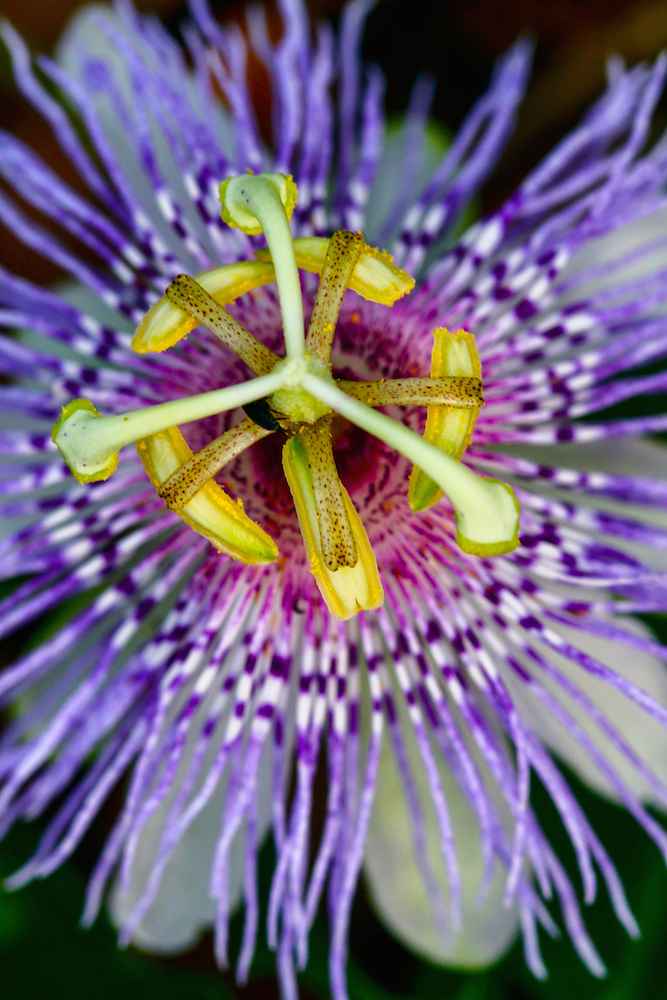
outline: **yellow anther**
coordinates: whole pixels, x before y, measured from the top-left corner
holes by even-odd
[[[265,531],[245,514],[241,506],[230,498],[212,478],[197,493],[179,512],[183,520],[193,529],[207,538],[219,552],[225,553],[250,565],[265,564],[278,560],[278,550],[276,544]],[[137,451],[152,484],[157,489],[191,458],[193,454],[178,428],[174,427],[146,438],[137,442]]]
[[[460,460],[470,441],[480,407],[461,407],[450,405],[428,405],[425,439],[456,459]],[[431,364],[431,377],[471,377],[481,380],[481,366],[473,335],[462,330],[453,334],[442,327],[434,331],[434,341]],[[412,470],[409,486],[409,502],[413,511],[420,511],[432,506],[441,499],[443,492],[430,476],[416,466]]]
[[[139,353],[161,352],[174,345],[193,330],[200,321],[169,301],[165,294],[146,314],[137,328],[132,341],[132,349]],[[252,290],[275,281],[275,272],[271,263],[261,263],[257,261],[247,261],[207,270],[195,276],[195,280],[222,306],[232,303],[239,297]]]
[[[320,539],[320,547],[327,570],[336,571],[344,567],[354,567],[358,560],[356,545],[343,496],[343,487],[338,475],[333,454],[331,427],[333,418],[329,414],[314,424],[304,426],[298,436],[305,453],[308,464],[317,514]]]
[[[326,567],[322,550],[317,508],[311,472],[305,450],[298,436],[288,440],[283,449],[283,468],[292,494],[307,555],[310,561],[310,567],[323,598],[332,614],[340,620],[347,620],[362,610],[370,610],[382,606],[384,595],[376,560],[366,532],[345,488],[340,483],[340,492],[356,547],[357,561],[353,567],[342,566],[333,572]]]
[[[406,272],[396,266],[390,254],[364,244],[363,249],[354,269],[348,286],[365,299],[385,305],[391,306],[400,298],[412,290],[416,281]],[[294,250],[298,267],[309,272],[321,274],[323,269],[329,243],[329,239],[316,237],[294,239]],[[267,262],[272,259],[269,249],[261,249],[255,255],[258,261]]]

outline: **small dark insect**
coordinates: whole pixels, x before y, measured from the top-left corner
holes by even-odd
[[[242,407],[247,416],[257,424],[267,430],[282,430],[281,426],[274,415],[269,406],[267,399],[263,398],[249,403]]]

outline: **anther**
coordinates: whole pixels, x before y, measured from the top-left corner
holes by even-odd
[[[329,243],[312,313],[306,340],[306,351],[316,355],[330,365],[332,345],[337,322],[345,293],[348,288],[352,274],[365,245],[364,240],[360,233],[353,233],[342,230],[334,233]]]
[[[342,567],[354,567],[358,559],[357,549],[342,494],[342,487],[333,456],[331,426],[332,418],[329,414],[312,425],[303,426],[299,436],[305,451],[310,471],[319,524],[321,547],[325,564],[330,571],[335,571]]]

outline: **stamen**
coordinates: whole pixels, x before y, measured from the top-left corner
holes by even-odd
[[[322,554],[318,518],[310,467],[300,436],[289,438],[283,449],[283,467],[294,501],[303,540],[310,563],[310,567],[323,598],[332,614],[341,620],[347,620],[362,610],[372,610],[382,605],[384,597],[376,560],[364,527],[344,487],[339,485],[358,555],[355,567],[343,566],[333,572],[326,567]]]
[[[271,371],[280,358],[259,341],[222,307],[216,302],[214,298],[191,277],[183,274],[178,276],[166,290],[166,295],[170,302],[212,331],[225,344],[257,375],[264,375]]]
[[[330,364],[332,345],[337,322],[345,293],[365,243],[360,233],[353,233],[343,230],[335,232],[330,239],[309,326],[306,342],[306,352],[319,356],[325,363]]]
[[[138,353],[161,352],[176,344],[196,327],[199,321],[171,303],[165,294],[146,314],[136,329],[132,342],[132,349]],[[252,261],[245,261],[235,264],[225,265],[199,273],[194,280],[222,306],[232,303],[244,294],[276,280],[273,265]]]
[[[351,275],[349,287],[365,299],[392,307],[398,299],[411,291],[415,284],[415,278],[396,266],[390,254],[364,244],[360,257]],[[330,241],[322,237],[296,238],[293,243],[297,266],[301,269],[313,273],[321,274],[323,269]],[[270,262],[272,258],[270,248],[256,251],[255,256],[258,261]]]
[[[298,435],[304,449],[310,470],[313,490],[319,525],[321,547],[325,564],[330,571],[335,571],[342,567],[354,567],[358,560],[358,554],[342,493],[343,488],[338,475],[333,454],[331,429],[332,417],[328,415],[311,425],[304,426]]]
[[[76,478],[82,483],[108,478],[116,468],[118,451],[121,447],[169,428],[233,409],[276,392],[284,384],[285,373],[281,370],[232,386],[187,398],[147,407],[118,416],[102,417],[87,400],[75,400],[66,406],[52,431],[53,440]]]
[[[303,309],[302,296],[289,222],[297,197],[296,186],[291,177],[279,174],[262,174],[257,176],[243,175],[230,178],[220,185],[220,197],[222,204],[222,217],[228,224],[250,234],[263,232],[266,238],[275,270],[283,322],[287,357],[302,357],[305,352]]]
[[[464,552],[479,555],[496,555],[513,551],[518,546],[519,507],[511,487],[504,483],[480,477],[402,424],[374,410],[343,392],[332,382],[328,382],[310,373],[305,373],[302,386],[314,396],[358,426],[384,441],[428,473],[448,496],[454,507],[457,525],[457,542]]]
[[[409,378],[363,382],[340,380],[335,381],[340,389],[350,396],[372,407],[390,405],[448,405],[463,408],[480,408],[483,404],[483,387],[480,378],[443,377],[441,378]]]
[[[158,488],[158,493],[170,509],[178,511],[185,507],[206,482],[213,477],[227,464],[249,447],[272,432],[260,426],[251,419],[247,417],[238,424],[211,442],[204,448],[191,457]]]
[[[471,439],[479,409],[464,409],[459,402],[447,405],[429,405],[424,438],[459,462]],[[444,328],[438,328],[433,333],[434,341],[431,364],[431,376],[472,376],[481,380],[481,366],[474,336],[461,329],[453,334]],[[416,512],[426,509],[439,501],[443,492],[426,471],[415,466],[412,471],[409,484],[408,499],[412,510]]]
[[[260,565],[276,561],[279,553],[276,544],[264,530],[246,515],[240,502],[235,503],[214,480],[209,479],[205,484],[179,512],[183,520],[197,532],[203,535],[220,551],[251,565]],[[173,427],[137,442],[137,452],[153,485],[160,492],[162,484],[169,480],[178,469],[188,463],[192,456],[192,452],[177,427]]]

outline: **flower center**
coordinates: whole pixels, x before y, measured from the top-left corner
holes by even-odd
[[[285,379],[284,385],[267,400],[267,404],[283,429],[289,434],[298,433],[299,428],[305,424],[313,424],[332,411],[302,387],[304,376],[311,374],[323,380],[328,380],[334,384],[328,367],[320,358],[307,354],[302,357],[288,358],[276,364],[274,371],[282,373]]]
[[[119,448],[134,441],[149,476],[167,505],[222,551],[250,563],[267,563],[279,557],[274,540],[223,492],[213,477],[249,447],[276,431],[285,435],[281,458],[312,571],[329,609],[342,620],[383,603],[383,594],[376,561],[366,531],[338,474],[333,449],[334,422],[342,417],[414,462],[407,498],[413,511],[425,510],[446,494],[455,508],[458,546],[472,555],[494,555],[511,551],[518,543],[518,506],[510,486],[478,476],[460,462],[469,441],[482,400],[481,368],[472,335],[436,329],[430,376],[354,382],[333,377],[331,349],[346,289],[388,306],[410,290],[415,281],[394,266],[390,256],[367,246],[361,234],[339,231],[329,239],[292,240],[288,223],[297,198],[292,178],[269,174],[231,178],[220,186],[223,220],[249,234],[264,232],[268,246],[254,261],[220,267],[193,278],[181,274],[139,325],[132,346],[140,352],[165,350],[201,322],[230,347],[256,376],[247,382],[113,417],[102,417],[87,400],[75,400],[65,408],[53,431],[54,440],[79,481],[104,480],[115,470]],[[277,281],[287,355],[283,359],[260,342],[223,307],[239,296],[272,280]],[[247,416],[193,455],[177,426],[241,407]],[[387,405],[428,407],[425,437],[375,409]],[[298,268],[321,274],[306,336]]]

